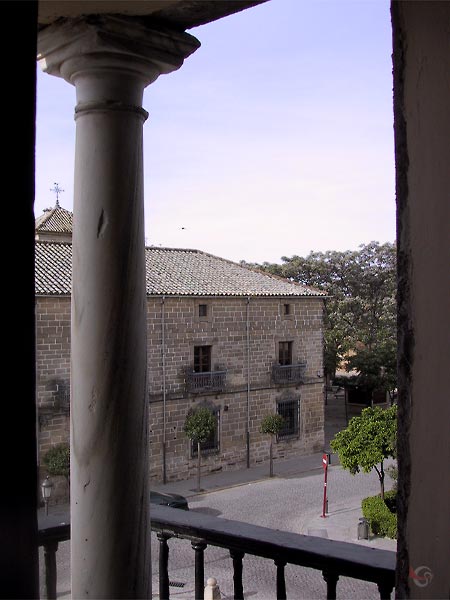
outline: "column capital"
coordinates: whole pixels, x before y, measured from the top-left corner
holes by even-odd
[[[95,15],[73,19],[61,20],[43,29],[38,36],[38,61],[44,72],[63,78],[75,86],[78,74],[90,72],[94,74],[107,71],[121,72],[133,75],[141,80],[144,87],[150,84],[161,74],[169,73],[181,67],[185,59],[200,46],[200,42],[189,33],[160,29],[151,29],[139,18],[114,15]]]

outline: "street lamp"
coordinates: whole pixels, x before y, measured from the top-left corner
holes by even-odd
[[[42,494],[45,504],[46,515],[48,515],[48,505],[52,490],[54,484],[53,483],[50,479],[48,475],[47,475],[45,480],[42,482],[41,486]]]

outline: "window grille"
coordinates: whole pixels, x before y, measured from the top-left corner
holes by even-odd
[[[298,437],[300,428],[300,399],[291,399],[278,402],[277,405],[277,413],[284,418],[284,423],[283,428],[277,436],[278,439],[285,439],[294,437]]]
[[[283,385],[304,383],[305,379],[306,366],[306,362],[301,363],[284,365],[277,364],[272,366],[272,379],[275,384],[279,385]]]
[[[70,381],[62,380],[56,380],[56,389],[55,396],[59,402],[60,407],[65,410],[70,410]]]

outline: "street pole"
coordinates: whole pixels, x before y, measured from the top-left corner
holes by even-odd
[[[328,460],[328,455],[323,453],[322,462],[324,470],[324,484],[323,505],[323,509],[321,517],[326,519],[327,505],[327,482]]]

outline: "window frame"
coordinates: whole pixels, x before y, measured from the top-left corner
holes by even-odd
[[[208,317],[208,304],[206,303],[198,303],[198,318],[201,319],[207,319]],[[205,312],[204,313],[204,314],[201,313]]]
[[[278,365],[283,366],[288,366],[294,364],[293,359],[293,354],[294,344],[292,340],[282,340],[278,342],[278,354],[277,358],[278,362]],[[287,350],[282,350],[282,346],[287,346]],[[283,358],[284,354],[286,356]]]
[[[193,369],[194,373],[201,373],[212,372],[212,344],[196,344],[193,348]],[[208,369],[203,368],[207,362]]]
[[[212,303],[206,298],[199,298],[194,301],[193,316],[194,314],[194,322],[208,323],[212,322],[212,314],[213,310]],[[206,315],[200,315],[200,306],[206,306]]]
[[[280,310],[279,308],[280,315],[282,320],[293,320],[294,318],[294,303],[286,299],[280,302]]]

